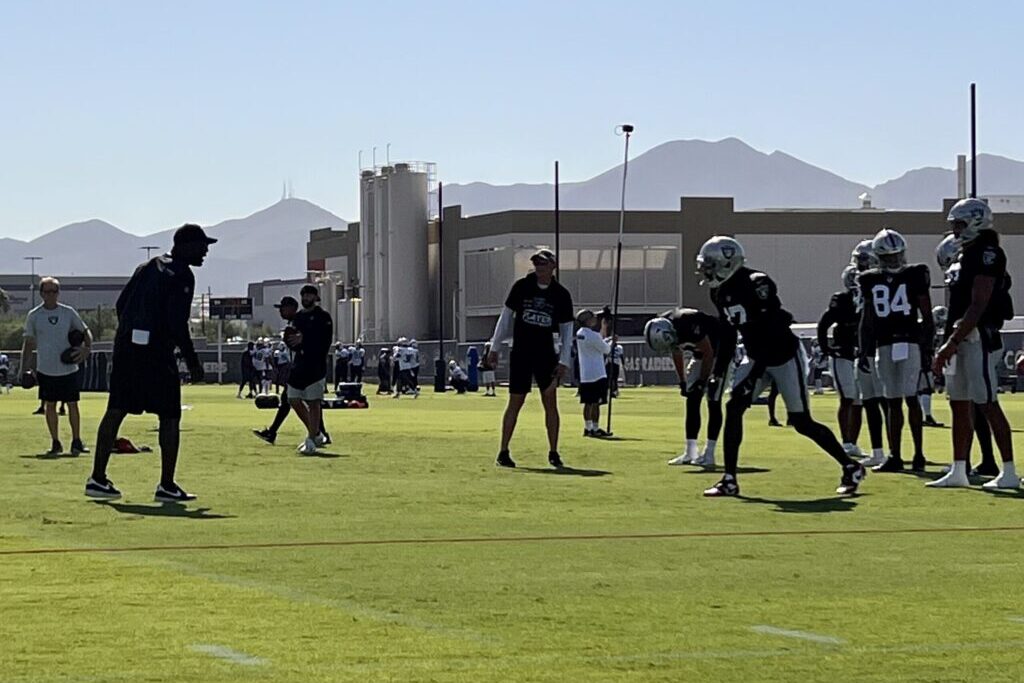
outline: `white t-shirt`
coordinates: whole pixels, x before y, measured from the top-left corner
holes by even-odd
[[[350,364],[357,367],[361,367],[363,365],[365,356],[365,349],[359,347],[350,349],[351,357]]]
[[[413,349],[410,347],[400,347],[398,353],[399,369],[403,371],[406,370],[410,370],[414,367],[413,358]]]
[[[456,365],[451,368],[451,375],[453,379],[465,380],[469,379],[467,374],[460,366]]]
[[[58,303],[54,309],[47,309],[40,305],[30,311],[26,319],[24,336],[34,338],[37,351],[37,371],[44,375],[57,377],[69,375],[78,371],[78,365],[61,363],[60,354],[69,347],[68,334],[73,328],[84,332],[88,329],[75,310],[69,306]]]
[[[609,345],[596,330],[588,328],[581,328],[576,334],[580,373],[579,382],[584,383],[591,383],[607,377],[605,365],[605,355],[612,351]]]
[[[259,372],[265,371],[267,368],[267,362],[269,358],[269,351],[265,349],[256,349],[253,355],[253,365],[255,370]]]
[[[410,362],[412,368],[416,368],[420,366],[420,356],[418,348],[409,347],[408,350],[411,358]]]

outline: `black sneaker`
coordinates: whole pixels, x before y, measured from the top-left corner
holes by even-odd
[[[117,499],[121,497],[121,492],[117,489],[109,479],[101,482],[91,477],[87,481],[85,488],[85,495],[92,498],[109,499]]]
[[[34,415],[44,415],[45,411],[43,407],[39,407],[31,414]]]
[[[508,450],[500,451],[496,459],[496,465],[502,467],[511,468],[515,468],[516,466],[515,462],[511,458]]]
[[[770,419],[768,425],[771,427],[782,427],[783,425],[776,419]]]
[[[726,474],[719,482],[710,488],[704,490],[703,495],[706,497],[734,497],[739,495],[740,491],[737,481],[734,476]]]
[[[891,473],[904,471],[905,465],[900,457],[890,455],[882,465],[874,466],[873,471],[881,473]]]
[[[276,440],[276,433],[272,432],[268,429],[260,430],[253,429],[252,432],[256,437],[262,440],[271,445],[274,445]]]
[[[865,478],[867,473],[865,468],[858,463],[851,463],[843,466],[843,472],[840,484],[836,489],[836,493],[844,495],[851,495],[856,493],[860,484]]]
[[[976,467],[970,470],[969,476],[974,477],[997,477],[1000,473],[999,467],[993,463],[983,463]]]
[[[585,429],[583,432],[583,436],[586,437],[591,437],[595,436],[595,434],[594,430]]]
[[[548,461],[551,466],[557,469],[561,469],[565,467],[562,461],[558,452],[554,451],[550,451],[548,457]]]
[[[927,460],[925,456],[919,454],[914,456],[911,466],[911,470],[916,473],[924,473],[926,469],[927,464]]]
[[[167,487],[159,484],[155,491],[154,500],[158,502],[185,502],[195,500],[198,496],[187,493],[176,484],[172,484]]]
[[[927,427],[940,428],[945,426],[944,423],[941,423],[935,420],[934,417],[929,415],[925,417],[923,421],[923,425]]]
[[[63,454],[63,446],[59,440],[53,440],[51,446],[50,450],[46,452],[46,455],[53,456],[57,456]]]
[[[597,438],[605,438],[613,436],[613,433],[604,430],[599,428],[592,434]]]
[[[61,407],[58,412],[58,415],[61,416],[65,416],[66,414],[66,409],[63,407]]]
[[[76,439],[72,441],[71,447],[71,451],[72,455],[77,456],[81,454],[87,454],[91,452],[83,443],[80,439]]]

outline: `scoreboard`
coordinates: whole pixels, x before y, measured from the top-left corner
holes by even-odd
[[[253,306],[252,299],[247,297],[211,297],[209,300],[209,315],[211,319],[230,320],[251,320],[253,316]]]

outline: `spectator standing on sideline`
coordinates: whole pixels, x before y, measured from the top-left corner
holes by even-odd
[[[583,436],[603,438],[612,435],[599,427],[600,417],[600,406],[607,403],[608,389],[608,376],[604,358],[612,352],[617,339],[613,337],[605,338],[608,334],[607,318],[600,318],[588,309],[581,309],[576,316],[576,323],[579,327],[575,337],[579,363],[579,392],[580,402],[583,406],[583,414],[585,426]]]
[[[236,398],[242,399],[242,392],[244,388],[248,386],[249,390],[246,398],[251,399],[255,397],[255,372],[253,362],[253,356],[255,352],[255,343],[250,340],[247,344],[246,349],[241,352],[240,359],[241,379]]]
[[[350,356],[350,350],[340,341],[335,344],[333,356],[334,356],[334,377],[335,391],[338,391],[341,383],[348,381]]]
[[[277,343],[273,356],[275,393],[279,395],[283,394],[288,381],[291,361],[291,355],[283,341]]]
[[[350,382],[362,383],[365,364],[365,350],[361,341],[357,341],[354,346],[349,347],[350,354],[349,369]]]
[[[535,381],[541,394],[549,446],[548,462],[555,468],[562,468],[563,464],[557,449],[560,425],[556,389],[567,371],[570,363],[573,317],[571,294],[554,278],[555,254],[547,249],[540,249],[530,257],[535,270],[514,283],[507,298],[490,343],[489,364],[497,363],[496,347],[511,337],[513,342],[509,364],[509,401],[503,417],[500,448],[495,464],[504,467],[516,467],[510,456],[509,447],[525,399]],[[559,353],[555,352],[554,332],[559,332],[562,342]]]
[[[161,454],[161,475],[154,498],[161,502],[182,502],[196,499],[174,481],[180,441],[181,390],[174,358],[175,348],[179,349],[187,364],[194,384],[203,382],[204,370],[194,349],[188,324],[196,280],[191,267],[201,267],[212,243],[218,241],[207,236],[200,226],[188,223],[175,231],[171,253],[155,257],[139,266],[119,296],[116,306],[118,326],[115,338],[108,405],[99,427],[92,473],[86,484],[85,493],[90,497],[114,499],[122,494],[106,476],[109,457],[122,423],[127,414],[153,413],[159,417],[159,442]]]
[[[293,409],[307,427],[307,437],[299,447],[299,452],[306,455],[314,454],[318,446],[325,444],[321,434],[322,402],[326,389],[327,359],[333,337],[333,322],[329,314],[319,306],[320,296],[316,286],[307,284],[300,291],[302,308],[292,320],[294,330],[286,331],[285,342],[295,354],[294,362],[288,385],[288,397]]]
[[[72,307],[59,303],[60,283],[55,277],[45,277],[40,280],[39,289],[43,303],[31,310],[26,319],[23,344],[21,349],[22,373],[34,371],[38,382],[40,399],[44,404],[47,425],[51,439],[51,447],[47,455],[58,455],[64,452],[59,437],[57,402],[66,402],[72,434],[71,453],[77,455],[89,452],[81,442],[79,405],[80,393],[78,378],[79,365],[85,362],[91,351],[92,335],[78,314]],[[77,334],[81,339],[80,343],[71,343],[71,338]],[[71,347],[71,354],[64,353]]]
[[[495,366],[490,362],[491,352],[491,345],[488,341],[484,347],[483,353],[478,364],[478,370],[480,374],[480,382],[485,388],[485,397],[496,397],[496,377]]]

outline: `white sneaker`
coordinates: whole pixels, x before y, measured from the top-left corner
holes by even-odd
[[[853,458],[861,458],[866,456],[856,444],[854,444],[849,448],[843,448],[847,455]]]
[[[667,462],[668,465],[673,466],[684,465],[692,463],[695,455],[687,452],[677,456]]]
[[[313,440],[316,447],[322,447],[327,445],[327,441],[326,437],[322,434],[318,434]]]
[[[297,450],[299,453],[307,455],[316,453],[317,449],[317,445],[313,439],[307,438],[298,448]]]
[[[1001,471],[997,477],[983,484],[982,488],[987,490],[1010,489],[1019,489],[1021,485],[1020,479],[1015,475],[1008,475],[1005,471]]]
[[[871,468],[883,464],[886,460],[886,456],[883,454],[878,454],[863,458],[859,463],[866,468]]]
[[[954,471],[950,471],[942,477],[936,480],[926,483],[926,487],[946,488],[969,487],[970,483],[965,473],[957,473]]]
[[[696,465],[701,467],[710,469],[715,467],[715,462],[714,457],[709,454],[705,453],[692,460],[692,464]]]

